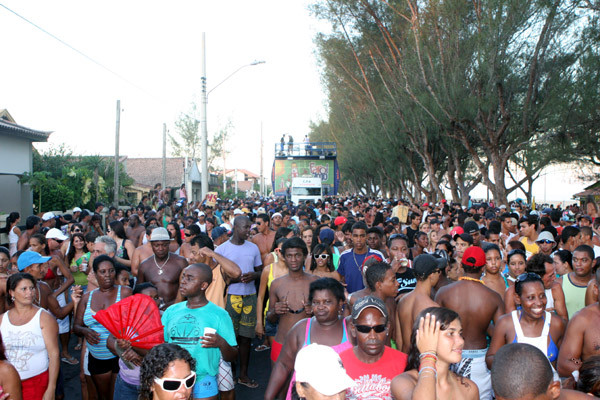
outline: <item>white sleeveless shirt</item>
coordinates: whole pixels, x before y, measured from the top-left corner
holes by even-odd
[[[0,329],[6,352],[6,356],[8,360],[17,370],[21,379],[24,380],[38,375],[46,371],[49,366],[49,358],[43,337],[41,327],[41,314],[44,310],[40,307],[35,315],[30,321],[23,325],[17,326],[12,324],[9,319],[10,311],[5,314],[0,325]]]

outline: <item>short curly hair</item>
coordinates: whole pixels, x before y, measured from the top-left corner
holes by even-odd
[[[176,360],[182,360],[189,364],[191,370],[195,372],[196,362],[187,350],[178,345],[170,343],[165,343],[153,347],[146,355],[143,360],[140,371],[140,383],[139,400],[153,400],[153,393],[151,389],[155,378],[162,378],[164,375],[170,363]]]

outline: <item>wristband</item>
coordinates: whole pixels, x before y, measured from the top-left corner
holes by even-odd
[[[421,373],[426,372],[426,370],[430,370],[434,373],[434,377],[437,378],[437,371],[434,367],[430,367],[426,366],[425,367],[421,367],[418,374],[421,375]]]

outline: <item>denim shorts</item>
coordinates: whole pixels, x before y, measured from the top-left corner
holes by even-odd
[[[269,321],[269,320],[265,318],[265,325],[264,323],[265,335],[271,337],[272,337],[276,336],[278,325],[279,324],[274,324]]]
[[[218,388],[217,377],[208,375],[197,381],[196,382],[193,389],[193,398],[200,398],[198,399],[210,397],[218,395]]]

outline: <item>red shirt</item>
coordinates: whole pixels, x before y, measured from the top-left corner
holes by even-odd
[[[347,373],[355,382],[355,386],[347,390],[346,397],[347,400],[379,399],[386,400],[392,400],[390,389],[391,382],[394,377],[404,372],[407,364],[407,355],[400,351],[385,346],[383,355],[377,362],[369,364],[361,362],[355,355],[353,347],[339,354]]]

